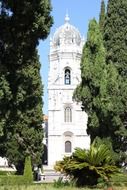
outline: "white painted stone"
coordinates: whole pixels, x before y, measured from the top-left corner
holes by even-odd
[[[8,167],[8,160],[4,157],[0,157],[0,167]]]
[[[69,23],[69,18],[67,15],[65,18],[65,24],[58,28],[50,41],[49,65],[48,86],[48,96],[49,94],[48,101],[48,166],[53,168],[55,162],[62,159],[65,155],[69,155],[73,152],[76,147],[79,147],[88,149],[90,144],[90,139],[86,132],[87,124],[87,120],[88,118],[86,113],[81,110],[81,104],[73,101],[72,97],[75,89],[81,80],[80,62],[81,60],[82,50],[84,43],[84,38],[82,39],[78,29],[77,29]],[[66,107],[70,107],[72,112],[72,122],[65,122],[64,111]],[[65,83],[65,69],[70,69],[71,82],[69,85]],[[72,151],[68,153],[65,150],[65,142],[70,140],[72,147]]]

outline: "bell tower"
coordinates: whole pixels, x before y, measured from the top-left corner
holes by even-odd
[[[65,155],[69,155],[73,152],[76,147],[79,147],[88,149],[90,144],[90,139],[86,132],[87,124],[87,114],[81,110],[81,104],[72,100],[74,90],[81,81],[80,60],[81,62],[82,49],[84,44],[84,40],[82,39],[80,34],[77,28],[70,24],[70,20],[67,14],[65,17],[65,23],[60,27],[56,31],[52,39],[50,39],[49,67],[48,84],[48,164],[52,169],[55,163],[55,162],[62,159]]]

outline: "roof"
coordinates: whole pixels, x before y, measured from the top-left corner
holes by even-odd
[[[71,44],[75,44],[79,46],[80,46],[81,41],[81,37],[80,33],[77,28],[76,28],[72,25],[69,23],[70,19],[68,15],[66,15],[65,18],[65,22],[62,26],[58,28],[54,34],[52,41],[55,46],[59,46],[62,44],[60,43],[69,45]]]

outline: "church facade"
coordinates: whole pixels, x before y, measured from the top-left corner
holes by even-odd
[[[87,124],[87,114],[81,110],[81,104],[74,101],[73,98],[73,93],[75,89],[81,80],[80,61],[81,61],[82,49],[84,44],[84,40],[82,39],[78,29],[71,25],[69,19],[68,15],[65,16],[65,22],[62,26],[58,28],[54,34],[52,39],[50,39],[49,67],[48,84],[48,166],[53,168],[55,162],[62,159],[65,155],[69,157],[76,147],[79,147],[88,149],[90,144],[90,139],[86,132]]]

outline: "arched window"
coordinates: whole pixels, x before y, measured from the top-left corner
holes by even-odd
[[[65,69],[65,76],[64,74],[65,85],[70,85],[71,83],[71,73],[69,69]]]
[[[65,144],[65,153],[71,153],[72,145],[71,147],[71,142],[70,141],[66,141]]]
[[[66,107],[64,110],[64,121],[67,122],[72,122],[72,109],[70,107]]]

